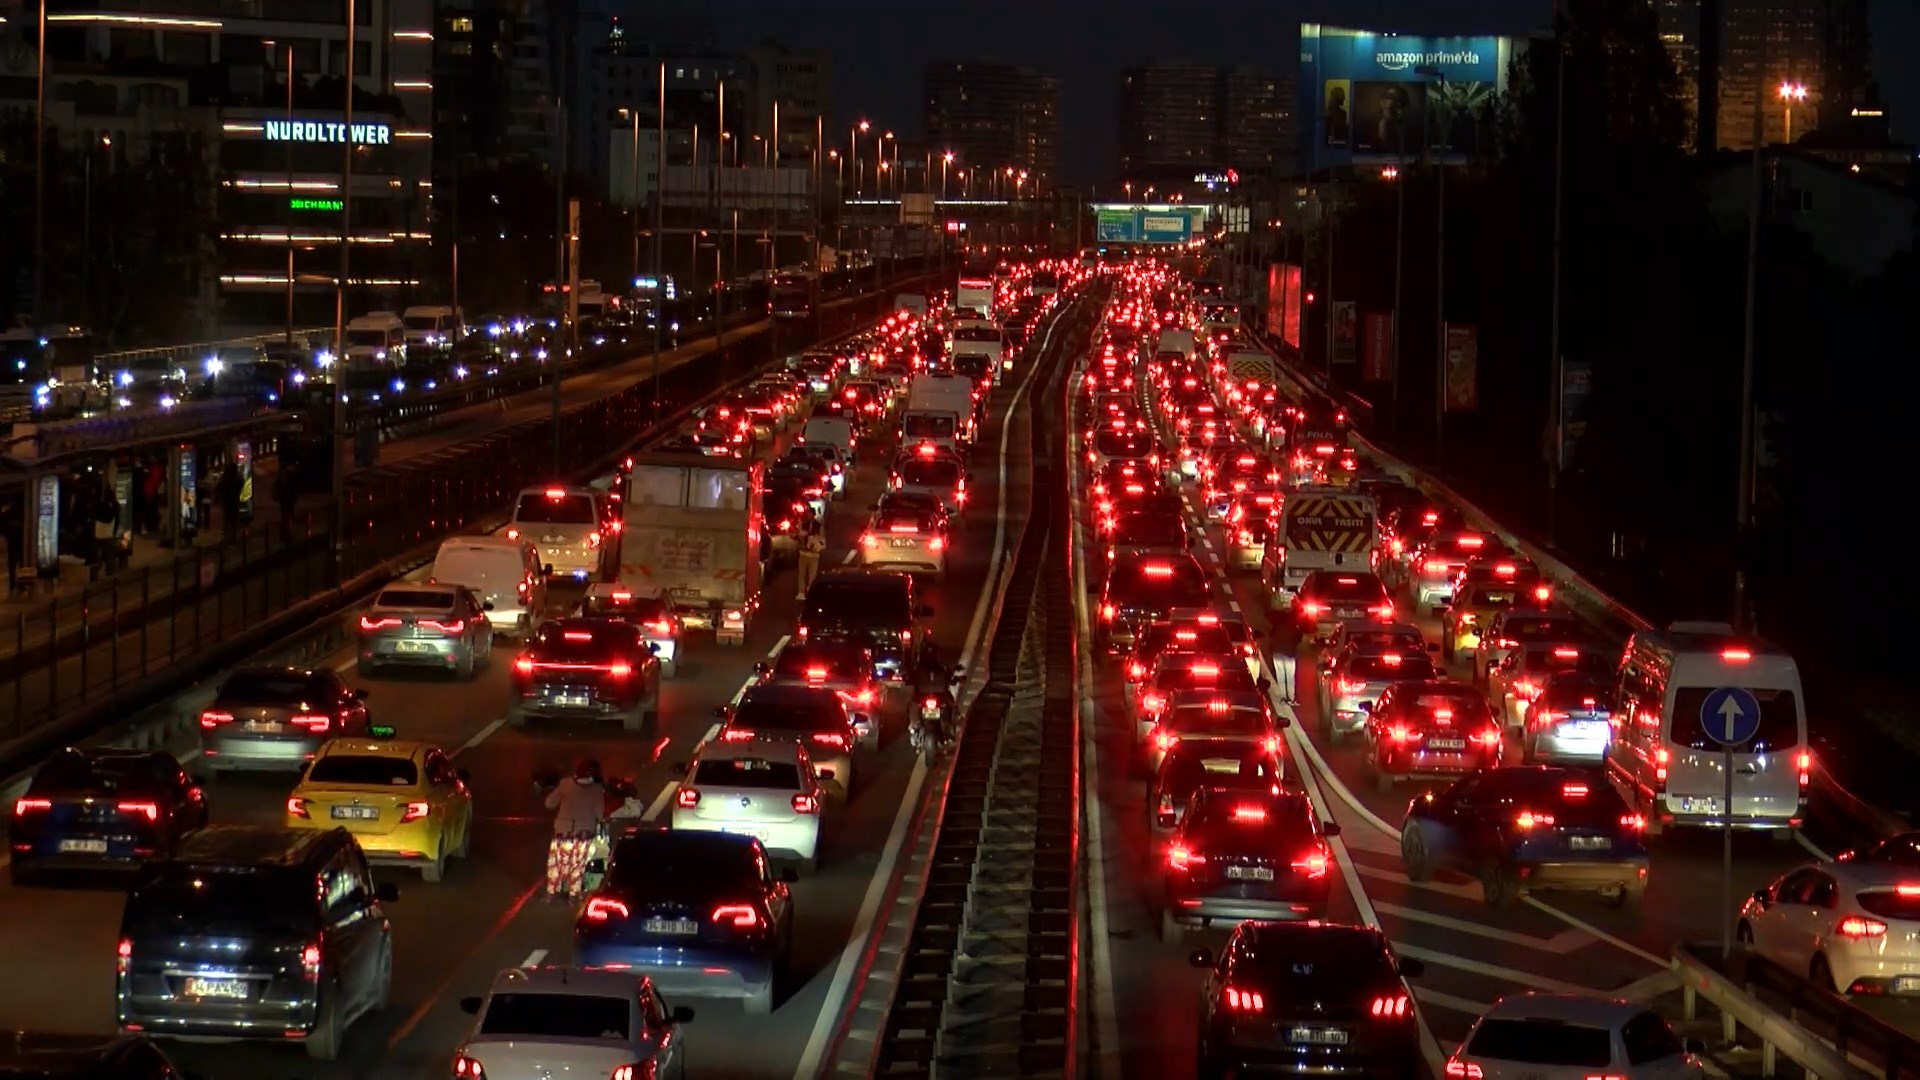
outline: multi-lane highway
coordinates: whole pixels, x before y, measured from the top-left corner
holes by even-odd
[[[504,726],[509,650],[468,684],[429,678],[358,678],[346,652],[326,659],[367,692],[375,720],[396,725],[403,736],[440,742],[472,776],[477,826],[469,858],[450,867],[444,882],[428,886],[404,871],[378,872],[401,887],[401,898],[390,906],[396,952],[393,1004],[348,1032],[343,1060],[328,1065],[309,1061],[298,1044],[168,1045],[182,1066],[212,1076],[441,1078],[471,1021],[457,1005],[462,996],[482,993],[498,970],[526,964],[570,961],[573,907],[544,899],[544,864],[550,819],[531,778],[539,766],[569,767],[581,754],[597,755],[609,775],[633,777],[653,819],[663,813],[673,792],[673,765],[713,732],[715,708],[732,700],[793,627],[796,605],[791,568],[781,568],[769,584],[770,600],[741,648],[722,648],[697,638],[664,692],[658,741],[641,741],[593,728]],[[746,1017],[736,1003],[689,1001],[699,1015],[687,1034],[690,1076],[787,1076],[828,1037],[849,973],[843,961],[868,892],[893,862],[884,842],[921,788],[898,716],[889,716],[878,758],[862,765],[854,798],[827,818],[821,870],[796,886],[798,990],[769,1017]],[[0,1024],[10,1029],[109,1031],[113,1028],[113,954],[122,903],[118,882],[99,882],[95,888],[0,888]],[[972,500],[944,579],[925,588],[934,637],[953,655],[972,626],[1001,505],[1001,477],[1022,485],[1027,465],[1020,440],[1012,440],[1002,468],[999,431],[1024,365],[996,393],[973,466]],[[846,496],[828,515],[828,562],[849,558],[885,476],[892,439],[864,445]],[[291,778],[219,779],[209,794],[216,822],[279,823]]]
[[[1656,842],[1649,888],[1639,910],[1617,910],[1588,895],[1544,896],[1495,913],[1484,904],[1477,881],[1443,874],[1418,884],[1407,879],[1400,859],[1399,826],[1417,785],[1380,795],[1362,772],[1360,748],[1351,743],[1332,748],[1318,729],[1315,650],[1300,655],[1298,705],[1272,694],[1277,714],[1287,718],[1288,771],[1311,796],[1324,819],[1340,823],[1343,833],[1332,841],[1339,867],[1328,919],[1378,923],[1402,955],[1424,960],[1427,971],[1413,983],[1429,1059],[1437,1068],[1481,1011],[1504,994],[1530,989],[1619,996],[1667,1007],[1678,1004],[1677,981],[1669,972],[1669,950],[1678,941],[1717,942],[1722,924],[1719,834],[1669,833]],[[1145,784],[1128,766],[1133,748],[1117,666],[1083,647],[1087,778],[1093,866],[1089,868],[1092,1027],[1103,1076],[1190,1076],[1194,1067],[1198,993],[1204,975],[1186,962],[1190,950],[1224,942],[1225,931],[1189,932],[1181,944],[1161,941],[1159,901],[1165,852],[1147,834]],[[1265,628],[1269,594],[1255,576],[1228,573],[1224,560],[1227,538],[1190,502],[1186,510],[1202,563],[1217,574],[1218,602]],[[1791,844],[1745,835],[1736,838],[1733,895],[1737,900],[1817,850],[1802,838]],[[1076,538],[1092,535],[1084,507],[1076,507]],[[1429,617],[1420,623],[1430,641],[1438,640],[1437,621]],[[1083,642],[1091,642],[1084,598],[1080,614]],[[1467,677],[1465,665],[1452,665],[1453,676]],[[1084,469],[1072,489],[1085,491]]]

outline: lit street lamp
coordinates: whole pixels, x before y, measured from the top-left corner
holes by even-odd
[[[1806,101],[1809,95],[1808,87],[1804,83],[1792,82],[1782,82],[1777,88],[1776,94],[1783,103],[1785,126],[1785,143],[1792,144],[1792,132],[1793,106],[1797,103]]]

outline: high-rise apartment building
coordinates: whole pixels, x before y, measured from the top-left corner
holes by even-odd
[[[1216,165],[1221,110],[1219,69],[1177,59],[1125,70],[1121,74],[1119,153],[1119,176],[1128,180],[1189,181],[1196,172]]]
[[[1833,129],[1859,109],[1876,106],[1869,62],[1867,0],[1720,0],[1705,7],[1707,19],[1719,7],[1717,64],[1707,66],[1717,74],[1716,143],[1721,148],[1751,149],[1757,110],[1762,145],[1788,141],[1790,123],[1793,140],[1821,128]],[[1805,97],[1783,98],[1780,86],[1804,87]]]
[[[455,159],[488,160],[503,155],[511,113],[511,71],[515,46],[516,7],[514,0],[441,0],[437,5],[433,45],[433,78],[435,90],[434,136],[440,148],[439,165],[444,170],[454,167]]]
[[[957,166],[990,169],[1011,167],[1029,172],[1031,189],[1051,188],[1058,174],[1060,80],[1029,67],[989,61],[942,61],[927,64],[923,70],[925,136],[929,150],[955,152]]]
[[[1701,0],[1652,0],[1659,21],[1658,30],[1661,41],[1673,63],[1679,79],[1679,87],[1688,117],[1687,148],[1692,149],[1698,144],[1700,136],[1699,118],[1700,98]]]
[[[768,141],[774,139],[777,107],[778,159],[789,164],[810,163],[832,105],[830,56],[823,52],[790,49],[773,41],[765,41],[746,51],[752,75],[752,131]]]
[[[1226,71],[1222,76],[1221,121],[1217,163],[1244,176],[1273,176],[1291,173],[1297,149],[1297,135],[1293,123],[1294,80],[1276,71],[1243,65]]]

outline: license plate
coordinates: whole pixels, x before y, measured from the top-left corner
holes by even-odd
[[[396,643],[396,652],[412,654],[425,653],[431,651],[428,643],[421,641],[415,641],[403,640]]]
[[[653,918],[644,921],[643,928],[646,932],[656,934],[691,935],[697,933],[698,925],[695,921],[682,919],[665,919]]]
[[[703,591],[697,587],[674,587],[669,590],[670,596],[696,598],[703,596]]]
[[[1897,993],[1911,993],[1920,992],[1920,976],[1909,975],[1905,976],[1896,976],[1893,981],[1893,990]]]
[[[552,696],[551,700],[556,706],[565,707],[584,707],[590,704],[590,697],[583,694],[564,694]]]
[[[1576,836],[1569,839],[1571,850],[1580,851],[1608,850],[1613,846],[1611,837],[1587,836]]]
[[[245,723],[244,730],[253,733],[278,733],[282,731],[282,725],[276,721],[264,720],[250,720]]]
[[[1567,737],[1579,739],[1595,738],[1605,734],[1610,725],[1605,721],[1577,721],[1566,724],[1561,730]]]
[[[330,811],[331,817],[335,819],[348,820],[377,820],[379,816],[378,808],[359,806],[333,806]]]
[[[245,980],[225,978],[190,977],[185,980],[184,989],[185,996],[203,998],[214,998],[232,1000],[245,1000],[248,996],[248,987]]]
[[[109,849],[106,840],[92,839],[67,839],[59,842],[58,849],[61,853],[90,854],[103,854]]]
[[[915,539],[897,538],[891,540],[892,548],[909,548],[917,545],[919,541]]]
[[[1295,1044],[1330,1046],[1343,1046],[1348,1043],[1349,1035],[1345,1029],[1297,1026],[1292,1028],[1289,1034],[1289,1042]]]
[[[1438,751],[1460,751],[1465,749],[1465,740],[1460,738],[1435,738],[1429,737],[1425,743],[1426,749]]]
[[[1256,881],[1268,882],[1274,880],[1274,871],[1267,867],[1252,867],[1234,866],[1226,868],[1226,877],[1231,880]]]
[[[1363,613],[1361,609],[1355,608],[1341,608],[1336,611],[1336,617],[1344,619],[1349,618],[1359,618]]]
[[[1204,772],[1237,775],[1241,769],[1241,760],[1237,758],[1229,758],[1225,759],[1204,759],[1202,763]]]

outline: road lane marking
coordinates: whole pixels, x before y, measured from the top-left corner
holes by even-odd
[[[463,753],[476,747],[490,737],[507,723],[504,715],[494,720],[477,732],[450,755],[456,757]]]
[[[1469,920],[1450,917],[1382,901],[1375,901],[1375,910],[1382,914],[1516,945],[1557,955],[1566,955],[1594,942],[1592,936],[1579,929],[1566,929],[1549,938],[1489,926]]]
[[[507,908],[487,932],[472,941],[471,946],[460,960],[445,969],[445,975],[436,987],[390,1035],[385,1049],[389,1055],[393,1054],[433,1010],[458,978],[463,974],[462,969],[478,955],[481,949],[500,935],[516,918],[536,893],[545,887],[544,871]]]
[[[1401,943],[1394,946],[1395,953],[1400,956],[1418,959],[1428,964],[1471,973],[1534,989],[1555,993],[1590,997],[1596,995],[1594,988],[1562,981],[1530,972],[1476,960],[1444,951]]]
[[[1524,897],[1525,903],[1622,950],[1639,957],[1664,971],[1670,967],[1669,961],[1601,929],[1571,914],[1532,895]]]
[[[796,1080],[814,1080],[844,1013],[848,990],[871,933],[879,905],[885,895],[928,774],[924,756],[916,755],[914,766],[879,861],[872,874],[853,929],[840,956],[795,1073]],[[980,674],[971,670],[984,617],[997,590],[993,580],[1004,556],[1008,504],[1006,488],[1007,460],[1011,421],[1041,365],[1031,364],[1003,415],[998,476],[1000,487],[996,501],[995,542],[959,664],[977,678]],[[1044,351],[1059,320],[1053,321],[1039,347]]]
[[[1796,842],[1820,861],[1832,861],[1833,857],[1819,846],[1808,839],[1800,829],[1796,828],[1792,831]]]
[[[1433,892],[1479,903],[1483,901],[1483,891],[1479,885],[1442,881],[1430,878],[1423,881],[1413,881],[1400,869],[1361,864],[1357,870],[1363,876],[1401,886]]]
[[[642,817],[642,821],[650,823],[655,821],[666,809],[676,794],[680,786],[680,780],[669,780],[658,795],[647,807]]]
[[[540,966],[549,954],[547,949],[533,949],[519,966],[524,969],[531,969]]]

